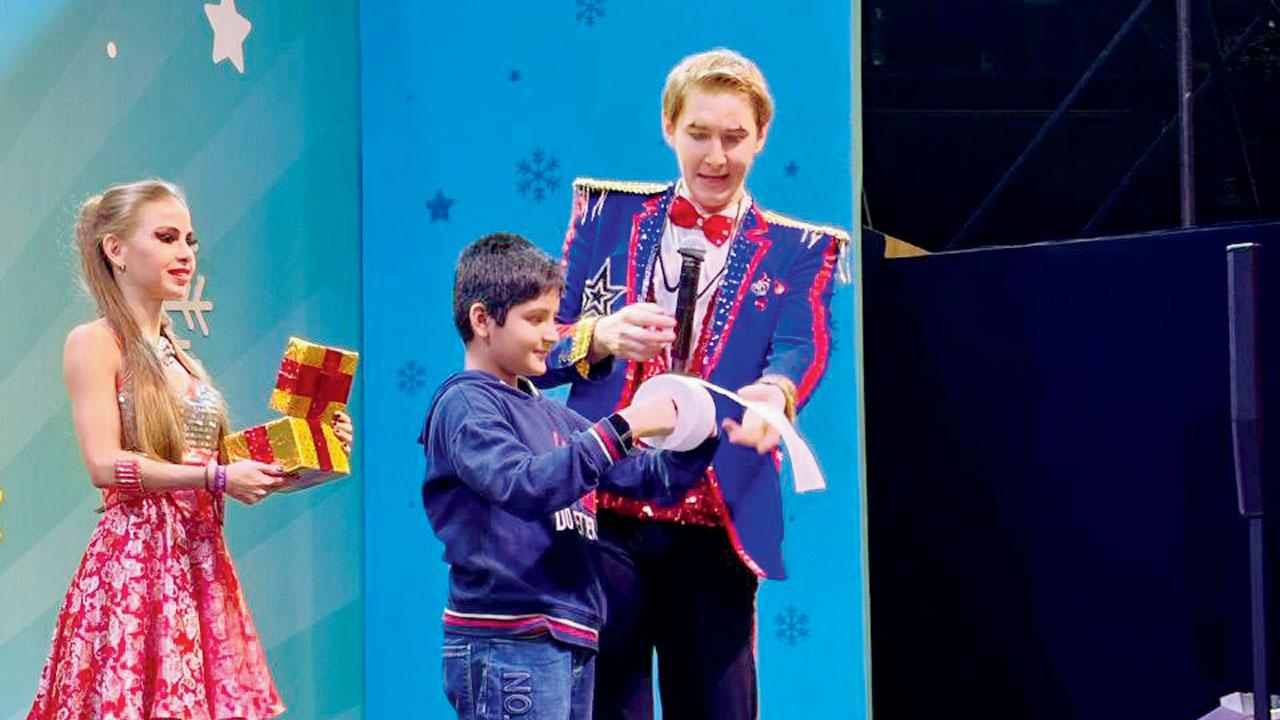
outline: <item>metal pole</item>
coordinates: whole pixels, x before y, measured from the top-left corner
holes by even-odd
[[[1101,205],[1081,231],[1081,236],[1089,236],[1096,232],[1101,223],[1132,184],[1138,173],[1170,134],[1179,121],[1176,113],[1162,127],[1161,131],[1157,137],[1138,158],[1112,192]],[[1259,15],[1233,42],[1232,46],[1224,55],[1223,64],[1232,59],[1245,47],[1249,44],[1265,25],[1263,16]],[[1225,72],[1210,72],[1200,83],[1194,92],[1193,97],[1198,96],[1216,80],[1225,79]]]
[[[1193,124],[1192,43],[1190,28],[1190,0],[1177,0],[1177,41],[1178,63],[1180,180],[1180,204],[1181,226],[1185,228],[1193,227],[1195,223],[1194,138]]]
[[[1250,542],[1250,584],[1252,627],[1253,694],[1254,720],[1270,719],[1270,694],[1268,688],[1266,648],[1266,600],[1264,552],[1265,540],[1263,520],[1261,516],[1248,518]]]

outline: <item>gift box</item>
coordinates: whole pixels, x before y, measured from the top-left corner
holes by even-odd
[[[358,356],[356,352],[323,346],[298,338],[289,338],[269,404],[271,409],[284,413],[284,417],[231,434],[224,439],[222,449],[227,463],[248,459],[283,466],[290,479],[280,491],[301,490],[350,473],[350,460],[332,429],[333,415],[337,412],[346,412]]]
[[[291,336],[287,344],[269,404],[270,408],[293,417],[309,419],[318,419],[331,424],[335,412],[346,412],[352,384],[359,356],[356,352],[320,345]]]
[[[316,419],[307,420],[300,418],[287,416],[228,435],[223,442],[223,452],[228,462],[250,459],[283,466],[290,477],[281,492],[301,490],[350,473],[350,461],[329,424]]]

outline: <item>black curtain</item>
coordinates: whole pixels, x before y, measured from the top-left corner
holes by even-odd
[[[1237,512],[1231,449],[1225,247],[1235,242],[1264,244],[1264,390],[1267,410],[1280,414],[1280,304],[1280,224],[1263,224],[954,253],[895,260],[881,260],[882,240],[871,233],[864,244],[865,352],[873,696],[876,718],[1195,718],[1215,707],[1219,694],[1250,688],[1246,527]],[[1279,431],[1271,433],[1265,452],[1272,528],[1280,526]],[[1270,644],[1273,688],[1280,688],[1280,631]],[[1272,627],[1280,628],[1280,589],[1271,583]],[[1280,533],[1269,537],[1270,563],[1280,565]]]

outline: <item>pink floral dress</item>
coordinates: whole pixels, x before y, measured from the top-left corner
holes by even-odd
[[[202,489],[189,489],[130,498],[105,489],[105,510],[63,602],[49,655],[28,720],[148,720],[167,718],[190,720],[256,720],[275,717],[284,712],[226,546],[221,524],[221,500]],[[185,399],[186,464],[204,465],[217,454],[220,397],[210,386],[193,380]],[[120,393],[122,415],[130,414],[128,393]]]

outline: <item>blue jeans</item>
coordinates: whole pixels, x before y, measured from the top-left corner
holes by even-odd
[[[563,644],[544,634],[530,637],[475,637],[445,631],[444,635],[443,664],[445,692],[460,720],[591,720],[596,659],[593,651]]]

